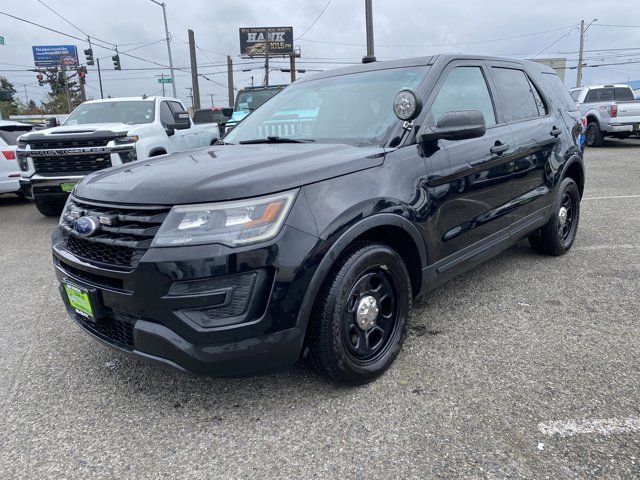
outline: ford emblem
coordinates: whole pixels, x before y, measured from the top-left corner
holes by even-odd
[[[94,234],[98,230],[99,226],[98,220],[92,217],[84,216],[75,220],[73,224],[73,228],[76,233],[82,236],[90,236]]]

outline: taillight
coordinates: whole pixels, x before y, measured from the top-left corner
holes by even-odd
[[[617,117],[618,111],[618,106],[615,104],[608,107],[608,110],[610,117],[615,118]]]
[[[2,152],[4,157],[8,160],[15,160],[16,158],[15,151],[11,150],[3,150]]]

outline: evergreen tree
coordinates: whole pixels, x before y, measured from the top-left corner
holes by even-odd
[[[81,103],[79,83],[74,79],[77,74],[71,74],[71,71],[64,72],[58,69],[49,69],[44,72],[45,78],[44,82],[50,86],[50,91],[47,95],[49,100],[41,103],[46,113],[53,113],[57,114],[68,113],[67,97],[64,76],[66,73],[69,93],[70,104],[71,110]]]
[[[0,114],[3,119],[8,119],[10,115],[14,115],[19,113],[20,108],[20,104],[15,96],[16,92],[14,85],[4,76],[0,76],[0,91],[8,92],[9,96],[9,100],[0,101]]]

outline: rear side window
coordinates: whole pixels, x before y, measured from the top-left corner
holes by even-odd
[[[457,67],[450,72],[439,91],[433,103],[431,110],[434,124],[447,112],[465,110],[478,110],[483,114],[486,126],[491,126],[496,124],[494,108],[487,84],[481,69],[477,67]]]
[[[584,103],[588,103],[607,102],[614,101],[614,88],[598,88],[596,89],[590,89],[587,94],[585,98]]]
[[[635,97],[632,90],[630,88],[622,87],[617,87],[619,88],[614,88],[614,97],[616,101],[624,101],[635,100]]]
[[[558,100],[565,109],[569,111],[575,111],[579,109],[576,103],[581,93],[581,89],[574,90],[570,93],[565,85],[558,75],[554,73],[542,73],[541,77],[543,82],[543,87]]]
[[[173,114],[170,109],[167,101],[162,101],[160,109],[160,120],[163,125],[169,125],[175,123]]]
[[[539,102],[541,102],[539,95],[523,71],[515,69],[497,67],[493,67],[492,71],[494,75],[495,81],[503,103],[505,121],[510,122],[524,120],[534,118],[545,114],[544,105],[540,108]]]

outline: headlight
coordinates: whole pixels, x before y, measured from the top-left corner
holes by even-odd
[[[252,199],[219,203],[178,206],[173,207],[153,240],[152,247],[161,247],[218,243],[230,246],[238,246],[266,241],[276,237],[290,210],[297,193],[298,190]]]
[[[134,143],[138,141],[140,136],[136,135],[131,135],[133,136],[129,136],[119,137],[115,138],[115,143],[118,144],[123,144]]]

